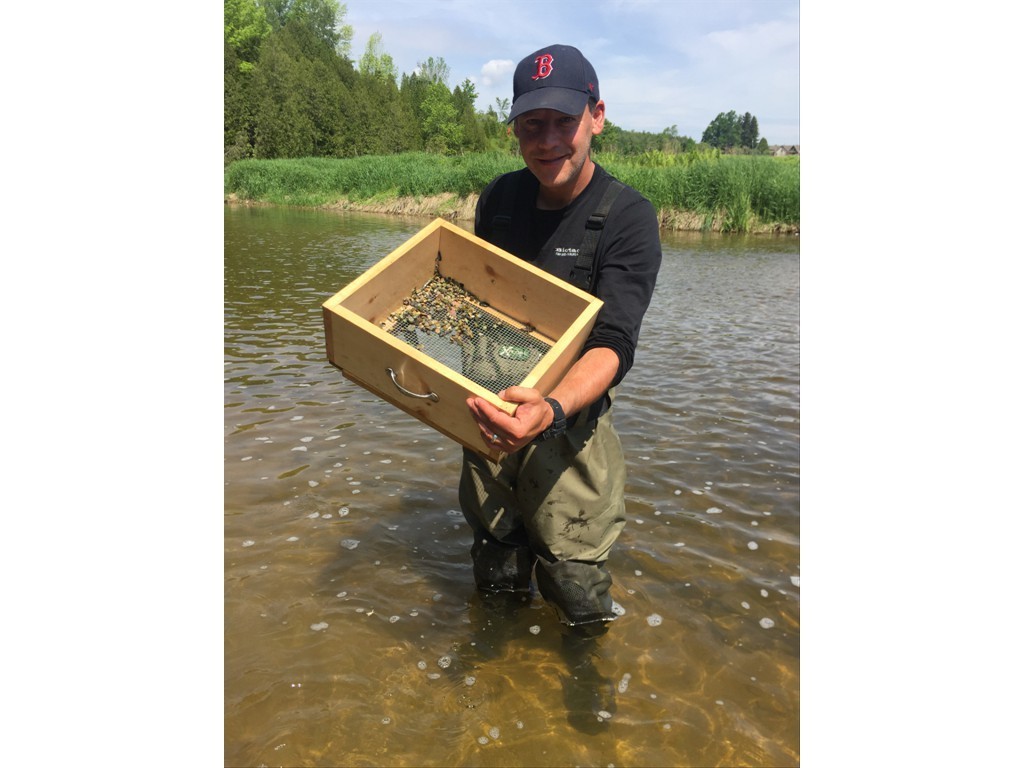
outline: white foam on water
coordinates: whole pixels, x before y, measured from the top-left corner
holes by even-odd
[[[290,542],[294,542],[299,540],[297,536],[290,536],[286,541]]]
[[[468,687],[472,687],[476,682],[476,676],[466,676],[464,680],[464,684]]]
[[[299,421],[303,419],[304,417],[300,415],[295,416],[291,417],[290,421]]]
[[[622,606],[613,600],[611,609],[613,613],[617,616],[621,616],[625,615],[626,611],[623,606]]]
[[[246,456],[241,459],[243,462],[251,460],[254,457],[250,456]]]
[[[486,736],[480,736],[477,740],[479,744],[484,745],[488,744],[490,739]]]
[[[305,436],[301,438],[300,437],[300,442],[304,443],[308,443],[312,441],[314,438],[313,436]]]
[[[794,576],[790,576],[790,580],[793,585],[794,586],[799,587],[800,585],[800,576],[798,575],[792,575]]]
[[[722,513],[722,509],[717,507],[711,507],[706,510],[707,515],[708,514],[718,514]]]
[[[597,713],[598,720],[602,722],[609,719],[612,717],[611,713],[605,710],[602,710]]]
[[[540,633],[541,629],[539,625],[534,625],[529,628],[529,632],[534,635],[538,635]]]
[[[493,726],[489,729],[488,733],[491,738],[495,740],[499,739],[500,735],[500,731],[497,726]]]
[[[389,459],[384,459],[380,461],[380,463],[385,464],[391,464],[393,460]]]
[[[655,613],[647,617],[647,623],[652,627],[660,626],[662,622],[662,618],[659,614]]]
[[[631,677],[631,673],[624,673],[618,684],[617,689],[619,693],[624,693],[627,691]]]
[[[695,489],[691,492],[695,495],[703,495],[703,491],[698,489]]]
[[[436,680],[440,678],[441,677],[440,673],[432,672],[427,675],[428,679],[432,680]]]
[[[392,719],[386,716],[381,719],[381,724],[383,725],[387,725],[391,723]]]
[[[674,495],[681,495],[683,490],[677,489],[675,490],[674,491]]]
[[[359,546],[360,542],[359,540],[351,539],[344,539],[340,541],[340,546],[341,546],[349,550],[354,550]]]
[[[343,591],[338,593],[337,593],[336,597],[343,598],[347,596],[348,592],[347,591]]]
[[[686,547],[685,542],[677,542],[673,545],[676,547]]]
[[[389,623],[395,623],[399,621],[401,617],[397,615],[393,615],[389,617]]]
[[[748,549],[753,550],[757,550],[758,546],[757,542],[751,541],[747,543],[747,545]]]
[[[321,622],[310,625],[310,629],[314,631],[320,631],[325,629],[329,626],[327,622]]]
[[[762,628],[767,629],[772,628],[775,623],[772,619],[765,617],[760,620],[759,623]]]
[[[741,606],[745,609],[749,610],[750,608],[750,604],[745,601],[741,601]]]
[[[309,519],[315,519],[319,517],[321,513],[317,512],[313,512],[306,517]]]
[[[524,724],[521,720],[517,720],[515,724],[516,724],[517,729],[522,729],[524,728]]]
[[[294,451],[298,451],[305,452],[308,450],[306,446],[296,446],[298,447],[294,447],[290,450]]]
[[[437,664],[440,668],[445,669],[451,665],[452,661],[451,657],[447,655],[443,655],[437,660]]]
[[[340,507],[337,512],[340,518],[348,515],[349,513],[349,508],[347,507]]]
[[[637,568],[634,572],[634,575],[640,577],[638,576],[642,576],[642,571],[638,569]]]
[[[424,660],[421,660],[417,662],[417,668],[421,670],[421,671],[425,671],[426,670],[428,665],[427,664]]]
[[[244,548],[253,546],[256,542],[253,540],[247,540],[243,542],[242,542],[241,546]]]
[[[319,482],[314,480],[309,480],[307,484],[311,487],[315,487],[319,485]]]
[[[761,596],[767,598],[769,595],[768,591],[765,589],[761,589],[760,592]]]

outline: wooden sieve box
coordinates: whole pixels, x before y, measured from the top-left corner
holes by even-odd
[[[511,415],[517,406],[502,401],[496,394],[511,383],[537,389],[546,396],[578,357],[603,302],[598,299],[442,219],[438,218],[322,304],[328,360],[347,378],[470,449],[496,462],[503,455],[484,440],[465,401],[472,396],[483,398]],[[430,300],[423,299],[426,287],[444,285]],[[441,303],[440,293],[457,295],[451,304]],[[427,319],[426,308],[441,320]],[[438,332],[436,325],[458,332]]]

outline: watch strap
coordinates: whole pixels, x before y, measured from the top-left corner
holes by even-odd
[[[537,441],[546,440],[563,435],[566,431],[567,427],[567,422],[564,411],[560,403],[552,397],[545,397],[544,399],[553,410],[554,418],[550,426],[538,436]]]

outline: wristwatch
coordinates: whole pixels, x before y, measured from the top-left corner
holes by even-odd
[[[543,399],[551,406],[554,416],[554,420],[550,426],[535,439],[541,441],[546,440],[563,435],[566,431],[567,427],[567,423],[563,408],[558,401],[551,397],[547,397]]]

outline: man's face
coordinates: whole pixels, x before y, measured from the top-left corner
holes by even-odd
[[[550,109],[538,109],[527,112],[515,119],[514,130],[519,142],[521,153],[528,168],[538,179],[543,189],[568,203],[590,182],[593,167],[589,155],[592,137],[603,131],[604,117],[604,102],[599,100],[592,113],[588,106],[580,115],[570,115]]]

